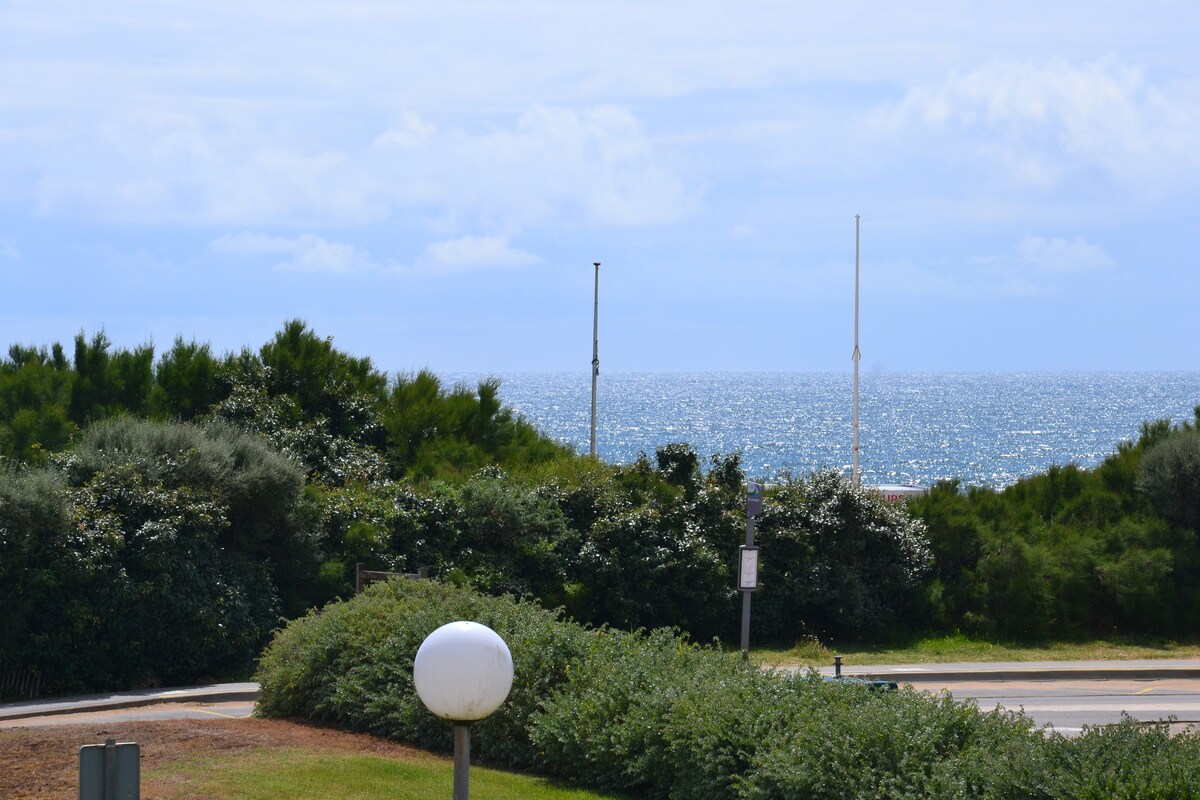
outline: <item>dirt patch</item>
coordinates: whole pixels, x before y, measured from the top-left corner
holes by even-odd
[[[78,793],[78,770],[79,748],[86,744],[101,744],[108,738],[140,744],[143,799],[187,798],[171,780],[155,774],[157,769],[186,758],[201,756],[222,756],[263,749],[301,748],[315,751],[352,752],[406,760],[435,758],[429,754],[377,738],[294,721],[255,719],[214,719],[185,719],[94,723],[64,720],[64,724],[32,725],[0,729],[0,798],[7,800],[48,800],[75,797]]]

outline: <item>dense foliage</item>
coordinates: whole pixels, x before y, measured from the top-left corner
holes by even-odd
[[[759,524],[761,545],[767,555],[761,580],[764,590],[755,610],[755,632],[771,641],[797,637],[795,611],[802,608],[809,635],[847,637],[907,624],[914,595],[932,560],[923,525],[899,506],[886,503],[877,492],[851,490],[844,478],[827,471],[804,481],[787,481],[766,506]]]
[[[183,421],[215,416],[266,436],[275,446],[298,458],[313,476],[330,485],[405,477],[461,477],[490,464],[530,465],[569,453],[498,403],[496,381],[485,381],[475,389],[459,386],[448,390],[428,371],[390,381],[366,359],[344,354],[300,320],[291,320],[262,348],[215,356],[208,345],[179,340],[155,362],[153,345],[114,350],[105,333],[75,336],[72,360],[59,343],[46,347],[11,345],[7,358],[0,360],[0,457],[39,464],[49,452],[62,451],[89,422],[121,415]]]
[[[853,683],[827,683],[814,676],[766,672],[746,666],[740,658],[661,629],[647,635],[580,627],[528,602],[488,597],[430,582],[394,581],[295,621],[280,632],[264,654],[258,676],[263,688],[258,713],[269,716],[305,716],[435,749],[451,749],[451,726],[424,709],[412,685],[412,663],[422,639],[442,624],[466,617],[490,626],[507,641],[514,658],[514,690],[501,710],[473,726],[472,752],[484,762],[545,772],[595,787],[625,790],[651,797],[768,800],[775,798],[1038,798],[1187,797],[1200,785],[1200,735],[1169,736],[1165,726],[1144,727],[1130,720],[1071,739],[1038,730],[1028,718],[905,690],[881,693]]]
[[[293,320],[260,349],[215,356],[207,345],[178,340],[156,360],[152,345],[117,351],[103,334],[75,336],[74,350],[13,345],[0,366],[0,675],[35,675],[44,693],[182,681],[247,672],[268,631],[281,621],[353,593],[355,565],[405,574],[420,571],[491,594],[536,599],[584,623],[626,630],[672,626],[700,641],[735,638],[739,620],[733,570],[745,528],[744,476],[737,455],[713,455],[707,464],[688,444],[669,443],[627,465],[605,465],[552,442],[499,403],[496,381],[447,388],[430,372],[389,377]],[[831,472],[779,480],[757,521],[763,568],[754,603],[754,641],[793,642],[804,637],[874,637],[899,631],[948,630],[1024,639],[1128,632],[1193,635],[1200,604],[1200,431],[1152,422],[1094,471],[1063,466],[999,492],[944,483],[908,507],[893,506]]]
[[[222,427],[165,426],[126,418],[89,427],[76,449],[44,467],[27,470],[0,469],[0,613],[4,621],[0,652],[0,674],[26,670],[41,676],[46,691],[63,692],[187,681],[241,674],[279,618],[280,596],[272,580],[312,555],[294,521],[303,489],[302,472],[255,437]]]
[[[1200,605],[1200,433],[1192,422],[1174,428],[1163,422],[1144,425],[1138,441],[1124,443],[1098,467],[1089,471],[1075,466],[1056,467],[1000,491],[973,487],[963,492],[956,482],[940,483],[926,496],[910,503],[910,510],[925,521],[936,564],[919,619],[924,626],[1026,640],[1107,635],[1116,632],[1194,636]]]

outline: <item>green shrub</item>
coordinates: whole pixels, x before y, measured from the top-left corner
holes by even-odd
[[[514,659],[514,686],[507,702],[499,711],[472,727],[478,739],[472,750],[481,758],[500,765],[530,767],[541,761],[529,738],[530,718],[563,678],[569,665],[594,635],[577,626],[563,622],[534,603],[486,596],[436,582],[396,580],[372,585],[351,601],[334,603],[293,622],[279,632],[260,660],[257,677],[263,688],[256,714],[281,717],[300,715],[445,751],[452,746],[452,728],[423,707],[412,686],[412,662],[423,639],[442,624],[465,618],[491,627],[507,642]]]
[[[760,590],[754,598],[756,634],[768,640],[794,641],[806,633],[824,636],[868,635],[894,626],[904,620],[904,613],[917,599],[921,580],[930,568],[931,556],[923,522],[910,516],[904,508],[887,503],[878,493],[854,487],[847,479],[829,470],[803,479],[788,480],[765,504],[757,525],[762,552]]]
[[[974,705],[956,703],[947,696],[933,697],[915,692],[877,693],[862,685],[846,684],[833,687],[813,687],[779,712],[784,718],[778,733],[762,746],[751,763],[741,796],[748,799],[877,797],[915,799],[935,796],[936,777],[945,772],[948,764],[965,751],[993,751],[1011,742],[1029,737],[1032,724],[1025,718],[980,712]]]
[[[97,691],[245,676],[283,608],[296,613],[297,597],[317,575],[317,543],[308,518],[302,470],[259,438],[226,426],[152,422],[120,417],[96,422],[83,432],[75,450],[53,455],[46,470],[6,471],[0,478],[0,606],[5,624],[0,633],[0,669],[30,670],[40,675],[45,693]]]
[[[543,701],[543,710],[535,716],[532,737],[544,755],[545,766],[550,772],[605,789],[648,791],[663,796],[670,790],[673,761],[667,737],[667,724],[678,702],[696,692],[709,692],[722,682],[747,671],[738,657],[695,646],[664,628],[645,636],[605,630],[594,635],[587,650],[569,667],[566,680],[555,694]]]
[[[40,676],[44,693],[60,694],[196,681],[244,675],[278,615],[276,593],[270,577],[259,564],[229,558],[218,542],[226,523],[226,511],[210,494],[150,481],[131,464],[110,466],[74,488],[58,470],[0,473],[0,603],[4,624],[0,632],[0,675],[11,669],[32,671]]]
[[[1200,609],[1200,552],[1196,546],[1200,487],[1200,434],[1192,422],[1173,427],[1169,420],[1143,424],[1138,442],[1125,442],[1097,468],[1089,471],[1072,465],[1051,467],[1046,473],[1021,480],[1002,491],[972,488],[963,493],[956,482],[945,482],[908,504],[911,512],[926,523],[933,556],[933,570],[917,610],[926,627],[947,631],[964,630],[988,637],[1037,641],[1049,638],[1086,638],[1118,632],[1194,635],[1196,614]]]
[[[1188,428],[1173,432],[1162,440],[1147,448],[1142,457],[1136,487],[1148,497],[1154,506],[1164,518],[1179,526],[1200,532],[1200,429]]]
[[[1052,779],[1049,786],[1050,796],[1083,800],[1115,800],[1193,798],[1200,796],[1200,733],[1193,731],[1172,735],[1166,722],[1147,726],[1125,715],[1118,725],[1088,728],[1077,740],[1056,739],[1050,746],[1054,759]]]
[[[288,625],[264,653],[257,676],[263,688],[257,713],[269,716],[306,716],[440,750],[451,749],[452,727],[424,709],[412,686],[412,661],[424,637],[444,623],[469,618],[494,628],[508,643],[514,657],[514,690],[502,709],[474,726],[473,752],[484,762],[546,772],[593,786],[637,792],[650,797],[761,800],[780,798],[1033,798],[1186,797],[1200,782],[1200,738],[1193,734],[1169,737],[1165,728],[1126,722],[1072,739],[1042,732],[1023,714],[981,711],[974,706],[910,691],[880,693],[853,682],[828,683],[813,675],[789,675],[748,668],[737,656],[694,644],[664,629],[644,635],[582,628],[528,602],[483,596],[441,584],[398,580],[373,586],[351,601],[335,603]]]

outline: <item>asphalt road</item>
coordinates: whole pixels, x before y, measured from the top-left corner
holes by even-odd
[[[167,689],[144,690],[42,700],[0,705],[0,728],[33,725],[139,719],[158,719],[213,716],[250,716],[259,690],[258,684],[248,682]]]
[[[999,708],[1023,712],[1039,724],[1050,725],[1062,733],[1077,733],[1085,726],[1118,723],[1124,712],[1144,723],[1174,718],[1180,726],[1200,722],[1200,659],[1161,660],[938,664],[862,667],[844,667],[843,675],[889,679],[932,693],[947,692],[957,700],[973,700],[984,710]],[[830,668],[821,671],[830,675]]]
[[[1076,733],[1084,726],[1117,723],[1124,712],[1145,723],[1174,717],[1180,725],[1200,723],[1200,659],[1165,661],[1004,663],[876,666],[867,668],[844,667],[843,676],[885,678],[930,693],[947,692],[957,700],[973,700],[983,709],[1020,710],[1039,724],[1047,724],[1064,733]],[[245,683],[123,693],[0,705],[0,728],[20,726],[139,719],[243,717],[251,715],[259,686]]]
[[[1123,712],[1142,722],[1153,722],[1174,717],[1179,724],[1200,723],[1200,679],[1155,679],[1133,680],[1112,679],[1108,680],[1039,680],[936,682],[912,683],[913,688],[934,693],[947,692],[957,700],[974,700],[984,711],[999,707],[1009,710],[1021,710],[1040,725],[1050,725],[1062,733],[1077,733],[1085,726],[1112,724],[1119,721]]]
[[[5,720],[0,719],[0,729],[57,726],[79,724],[109,724],[132,721],[147,721],[173,719],[245,719],[253,715],[254,701],[235,701],[220,703],[161,703],[156,705],[89,711]]]

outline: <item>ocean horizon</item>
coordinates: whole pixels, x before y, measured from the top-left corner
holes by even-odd
[[[1176,424],[1195,420],[1194,409],[1200,402],[1200,371],[1086,372],[871,372],[860,373],[859,466],[864,482],[930,485],[938,480],[957,479],[965,486],[1003,487],[1057,465],[1097,466],[1124,441],[1137,439],[1143,423],[1166,419]],[[706,465],[713,454],[740,453],[747,478],[768,480],[831,468],[849,476],[853,458],[853,377],[851,372],[600,372],[597,391],[597,456],[610,463],[629,463],[667,443],[686,442],[694,447]],[[500,401],[553,439],[586,454],[590,446],[591,376],[586,369],[580,372],[442,373],[444,384],[473,386],[488,377],[500,380]]]

